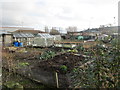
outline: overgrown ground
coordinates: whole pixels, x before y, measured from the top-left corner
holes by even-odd
[[[3,77],[2,83],[3,81],[3,88],[6,89],[10,88],[14,89],[21,88],[20,90],[27,89],[41,89],[39,90],[43,89],[48,88],[48,87],[40,83],[35,82],[31,80],[20,75],[16,74],[12,72],[7,71],[9,70],[3,69],[2,74],[3,74],[2,79]]]
[[[70,80],[70,85],[66,87],[77,88],[120,88],[120,68],[119,64],[120,56],[120,47],[118,42],[117,39],[115,39],[110,42],[109,43],[97,42],[96,47],[94,44],[92,48],[91,46],[91,42],[86,48],[82,45],[81,45],[73,49],[53,48],[47,48],[43,49],[37,48],[21,48],[15,51],[16,52],[7,50],[9,49],[4,49],[3,52],[3,66],[8,67],[9,69],[9,71],[13,71],[18,68],[23,67],[31,66],[33,68],[39,70],[39,68],[50,71],[56,71],[59,73],[68,75]]]
[[[91,56],[93,61],[93,62],[85,66],[81,67],[80,66],[76,67],[76,72],[74,72],[70,73],[71,79],[71,84],[72,86],[70,87],[83,88],[120,88],[120,62],[119,64],[120,56],[120,45],[118,39],[115,39],[111,41],[112,42],[106,43],[100,42],[97,46],[89,49],[88,50],[87,54]]]

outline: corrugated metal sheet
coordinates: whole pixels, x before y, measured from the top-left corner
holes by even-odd
[[[11,34],[11,33],[0,31],[0,35],[5,34]]]
[[[15,33],[14,32],[13,37],[20,38],[24,37],[22,38],[26,37],[24,38],[30,38],[34,37],[34,35],[30,33]]]

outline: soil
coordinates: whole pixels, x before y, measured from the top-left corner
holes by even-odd
[[[76,64],[77,66],[78,62],[80,64],[82,64],[83,60],[84,62],[84,57],[82,56],[78,56],[73,54],[75,53],[66,53],[57,55],[51,59],[45,60],[40,60],[40,58],[39,58],[41,54],[41,52],[39,51],[36,52],[32,51],[31,52],[21,53],[18,52],[10,53],[5,52],[7,56],[10,54],[10,56],[13,55],[13,59],[15,59],[12,61],[27,62],[28,62],[33,69],[39,69],[39,68],[50,71],[56,71],[62,73],[64,73],[65,75],[66,71],[65,73],[61,68],[63,65],[67,67],[67,72],[67,73],[73,70]],[[3,59],[6,60],[7,60],[6,56],[3,56]],[[56,48],[55,49],[56,51]]]
[[[9,90],[7,89],[11,87],[9,86],[11,85],[14,85],[18,83],[22,86],[23,86],[24,89],[41,89],[50,88],[40,83],[38,83],[34,81],[24,77],[15,73],[10,72],[7,70],[3,68],[2,71],[2,77],[3,89]],[[13,86],[11,88],[12,90],[13,88]]]
[[[33,51],[25,53],[21,52],[22,53],[15,52],[11,53],[5,52],[3,54],[3,66],[7,67],[8,66],[7,64],[7,60],[15,59],[13,61],[15,64],[16,65],[22,62],[23,63],[29,63],[29,65],[24,67],[20,67],[23,68],[31,68],[31,70],[34,69],[38,71],[38,73],[40,69],[43,69],[45,71],[52,72],[57,71],[58,72],[60,76],[59,77],[59,82],[61,85],[59,86],[64,87],[68,87],[69,85],[69,83],[67,79],[66,74],[69,73],[74,70],[75,66],[79,65],[77,64],[82,65],[84,61],[84,57],[80,55],[81,56],[76,55],[73,53],[69,53],[61,54],[57,55],[51,59],[45,60],[40,60],[39,57],[41,54],[41,52],[34,52],[34,53],[33,55]],[[64,71],[64,70],[60,68],[63,66],[67,67],[67,70]],[[13,57],[10,56],[14,55],[13,56]],[[8,58],[5,57],[8,56]],[[13,68],[13,65],[12,66]]]
[[[81,60],[82,62],[84,60],[83,56],[77,56],[73,54],[69,53],[65,53],[65,54],[58,55],[56,56],[52,59],[46,60],[47,61],[42,61],[37,63],[37,66],[33,67],[35,68],[36,67],[41,68],[45,70],[54,71],[61,72],[59,73],[65,74],[66,72],[65,72],[61,69],[61,65],[62,67],[63,65],[67,67],[67,72],[68,73],[74,69],[74,66],[78,64],[78,61],[80,63],[81,61],[81,65],[82,64]]]
[[[15,55],[14,59],[17,60],[39,60],[39,56],[41,55],[41,52],[31,52],[21,53],[17,52],[13,54]]]

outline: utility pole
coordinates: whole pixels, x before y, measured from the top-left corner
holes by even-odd
[[[116,22],[116,18],[114,16],[114,23],[113,23],[115,27]]]

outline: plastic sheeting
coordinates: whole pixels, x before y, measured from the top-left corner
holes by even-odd
[[[33,41],[33,46],[37,46],[44,47],[52,46],[54,43],[53,38],[45,38],[35,37]]]
[[[49,34],[48,34],[44,33],[46,34],[40,33],[39,34],[38,32],[37,37],[48,38],[53,38],[55,37]]]

